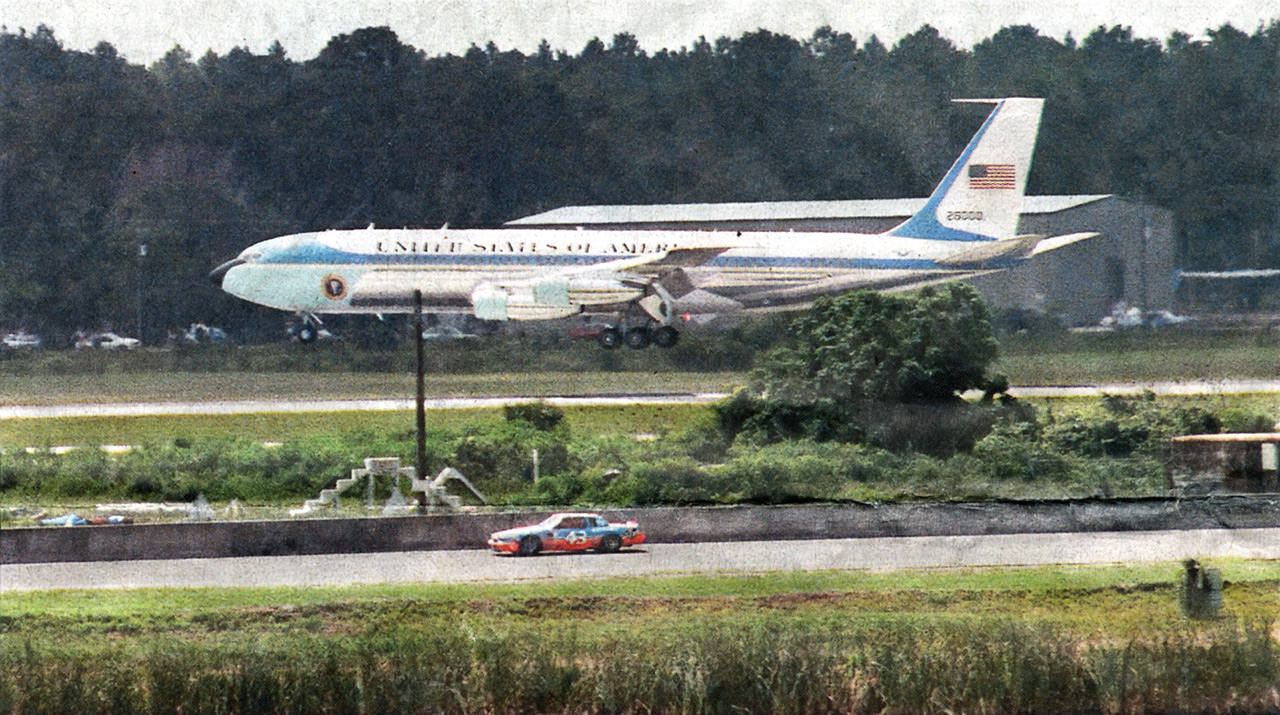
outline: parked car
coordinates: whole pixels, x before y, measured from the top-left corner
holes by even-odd
[[[138,339],[119,335],[113,332],[101,332],[88,334],[78,334],[74,344],[75,349],[88,348],[115,349],[134,349],[141,343]]]
[[[495,532],[488,538],[488,545],[496,552],[530,556],[543,551],[583,551],[591,549],[601,552],[615,552],[625,546],[633,546],[642,543],[645,537],[635,520],[619,523],[611,523],[596,513],[555,513],[540,523]]]
[[[4,345],[9,348],[38,348],[42,344],[42,340],[40,336],[31,334],[21,330],[7,334],[2,339]]]

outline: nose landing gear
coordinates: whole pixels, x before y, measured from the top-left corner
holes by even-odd
[[[321,324],[318,318],[309,314],[302,314],[300,322],[292,325],[288,328],[289,334],[303,344],[309,344],[315,341],[319,334]]]

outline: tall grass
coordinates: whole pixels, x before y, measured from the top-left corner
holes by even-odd
[[[377,630],[352,637],[301,636],[282,640],[160,640],[120,648],[8,642],[0,654],[0,711],[19,713],[71,712],[320,713],[865,713],[1072,713],[1257,712],[1280,707],[1280,657],[1266,626],[1226,625],[1149,640],[1095,642],[1053,627],[1006,621],[881,622],[873,626],[825,625],[769,616],[742,620],[691,619],[679,626],[622,632],[582,627],[485,626],[439,621],[432,628]]]

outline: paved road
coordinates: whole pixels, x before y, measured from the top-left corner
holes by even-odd
[[[25,418],[201,414],[228,414],[286,412],[413,410],[415,401],[407,399],[306,400],[281,399],[274,400],[75,404],[45,406],[23,405],[0,406],[0,419]],[[1116,395],[1139,394],[1148,390],[1156,394],[1180,395],[1201,394],[1280,393],[1280,380],[1216,380],[1208,381],[1131,383],[1071,386],[1013,387],[1009,393],[1016,397],[1062,397],[1095,395],[1104,393]],[[514,403],[540,400],[560,406],[585,406],[635,404],[691,404],[713,402],[726,396],[721,393],[673,393],[645,395],[456,397],[427,399],[427,409],[498,407]]]
[[[1191,557],[1280,558],[1280,529],[1203,530],[1070,534],[1043,534],[893,538],[699,544],[652,544],[614,554],[544,555],[532,558],[500,556],[479,550],[182,560],[0,565],[0,591],[161,587],[236,587],[341,585],[365,583],[468,582],[582,578],[689,573],[741,573],[800,570],[863,570],[886,571],[919,568],[1171,561]]]

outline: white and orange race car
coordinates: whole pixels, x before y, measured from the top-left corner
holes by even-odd
[[[625,546],[632,546],[642,543],[645,537],[634,520],[621,523],[611,523],[596,513],[556,513],[537,524],[512,528],[491,534],[487,544],[497,552],[528,556],[544,551],[583,551],[591,549],[601,552],[615,552]]]

